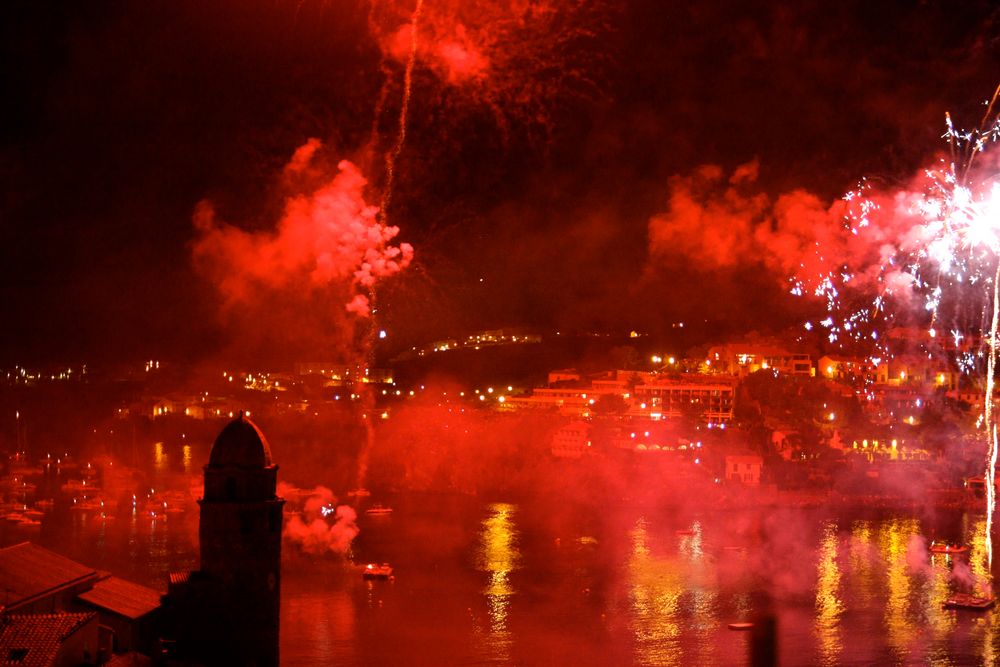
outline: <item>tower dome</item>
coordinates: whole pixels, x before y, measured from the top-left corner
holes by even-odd
[[[258,427],[241,412],[239,416],[231,422],[220,432],[212,447],[209,460],[209,467],[231,466],[243,468],[266,468],[272,465],[271,453],[267,440]]]

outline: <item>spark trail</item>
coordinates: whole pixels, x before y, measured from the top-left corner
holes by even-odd
[[[998,315],[1000,315],[1000,262],[994,276],[991,328],[990,332],[984,412],[988,444],[988,461],[986,469],[985,480],[987,488],[987,515],[985,537],[985,544],[988,563],[992,565],[993,552],[992,543],[992,534],[993,516],[995,512],[995,478],[998,450],[997,427],[994,420],[993,398],[996,362],[998,323]]]
[[[423,0],[417,0],[410,19],[410,49],[403,76],[402,96],[398,121],[396,141],[385,157],[385,176],[379,208],[379,218],[383,225],[387,223],[394,187],[396,163],[404,148],[407,136],[407,126],[413,87],[413,74],[418,54],[418,32]],[[357,480],[359,489],[366,484],[368,463],[375,439],[374,424],[376,393],[371,382],[361,388],[365,442],[359,454]],[[377,309],[377,293],[373,284],[368,293],[371,316],[364,339],[364,355],[366,370],[373,368],[375,361],[374,353],[378,328]],[[371,141],[372,149],[378,150],[378,123],[388,92],[389,72],[384,55],[381,67],[385,79],[374,112]],[[373,2],[369,17],[369,26],[374,26],[375,3]]]
[[[604,81],[604,65],[610,61],[606,39],[616,22],[610,16],[621,9],[609,0],[485,0],[479,3],[462,0],[440,0],[419,6],[420,42],[414,41],[412,21],[400,22],[408,13],[408,2],[385,0],[381,5],[381,19],[371,29],[385,59],[401,64],[411,63],[415,52],[429,78],[422,92],[446,118],[454,120],[486,110],[505,140],[512,129],[551,131],[556,108],[574,100],[601,98]],[[439,127],[442,134],[451,128]]]
[[[999,155],[987,150],[1000,139],[1000,114],[993,113],[1000,90],[998,85],[976,130],[958,130],[946,114],[946,136],[950,155],[926,170],[905,189],[880,191],[867,182],[845,197],[848,207],[843,228],[849,240],[866,251],[845,258],[835,251],[824,273],[793,278],[792,294],[811,293],[826,300],[829,316],[819,324],[827,329],[830,343],[845,340],[874,342],[876,351],[869,360],[875,367],[893,356],[892,342],[878,330],[893,321],[896,309],[927,325],[924,351],[929,357],[934,350],[954,354],[952,361],[962,375],[978,376],[985,358],[983,409],[981,421],[987,444],[985,467],[987,525],[984,548],[990,565],[993,557],[992,533],[996,504],[996,468],[998,457],[998,427],[994,399],[1000,313],[1000,184],[998,180]],[[856,296],[869,293],[874,286],[876,297],[859,305]],[[938,337],[941,330],[952,332],[950,347]]]
[[[381,215],[384,222],[388,212],[392,197],[395,174],[395,165],[405,145],[407,134],[407,125],[409,110],[412,94],[413,72],[417,60],[418,48],[418,36],[419,22],[423,5],[423,0],[417,0],[410,22],[410,39],[409,54],[404,73],[402,98],[399,116],[398,132],[395,144],[392,149],[387,155],[385,168],[386,176],[380,207]]]
[[[379,67],[384,80],[375,103],[369,142],[371,154],[378,155],[381,147],[380,124],[389,100],[395,73],[402,66],[401,94],[395,140],[383,156],[378,219],[385,226],[390,218],[398,176],[397,165],[407,142],[413,106],[415,72],[419,63],[429,85],[421,88],[445,119],[476,109],[489,109],[506,139],[512,118],[548,126],[554,101],[563,97],[587,97],[599,88],[593,72],[605,56],[598,39],[609,31],[607,18],[609,3],[605,0],[493,0],[471,3],[460,0],[440,0],[426,4],[420,0],[370,0],[367,25],[381,52]],[[374,442],[375,393],[370,386],[361,388],[366,439],[358,460],[358,484],[364,486],[370,452]],[[363,342],[366,366],[372,368],[377,332],[377,296],[373,285],[367,292],[366,301],[372,315]],[[437,128],[443,136],[450,127]]]

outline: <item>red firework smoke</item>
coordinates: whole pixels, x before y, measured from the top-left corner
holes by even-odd
[[[296,151],[284,171],[286,185],[295,189],[285,199],[283,212],[273,231],[249,232],[218,220],[211,204],[203,200],[196,209],[194,222],[198,234],[193,251],[196,265],[214,280],[228,306],[255,300],[257,291],[319,288],[329,285],[349,286],[351,294],[342,307],[359,316],[368,316],[369,306],[365,291],[373,287],[378,280],[395,274],[411,262],[414,249],[407,243],[392,244],[400,229],[382,224],[377,219],[378,208],[365,201],[364,192],[367,181],[355,165],[345,160],[338,163],[336,173],[329,178],[313,165],[321,143],[312,139]]]
[[[599,46],[599,37],[610,32],[609,9],[607,2],[580,0],[498,0],[473,3],[457,0],[429,3],[419,7],[419,24],[414,25],[414,0],[374,0],[370,17],[370,29],[383,54],[383,72],[390,73],[389,62],[402,67],[411,61],[416,30],[416,59],[447,88],[469,104],[491,109],[501,127],[506,127],[509,117],[516,116],[532,123],[549,124],[552,104],[557,100],[569,96],[594,96],[600,89],[596,66],[607,57]]]

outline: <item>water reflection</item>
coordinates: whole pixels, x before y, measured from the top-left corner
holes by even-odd
[[[882,525],[878,533],[879,552],[886,565],[887,594],[883,615],[890,645],[898,651],[897,655],[903,655],[906,649],[915,638],[916,630],[911,605],[911,579],[915,570],[909,567],[907,558],[912,538],[919,537],[919,525],[916,520],[893,519]],[[918,548],[925,549],[925,545],[921,541]]]
[[[285,636],[292,634],[298,639],[292,647],[284,645],[282,649],[282,664],[291,663],[303,665],[319,665],[326,664],[349,665],[362,664],[358,651],[357,614],[354,601],[346,590],[319,589],[315,586],[304,586],[300,580],[282,583],[282,632]]]
[[[398,511],[396,520],[364,523],[359,555],[392,561],[400,581],[368,586],[343,562],[287,559],[283,584],[283,664],[553,664],[718,665],[745,664],[747,634],[728,630],[727,623],[752,619],[769,593],[778,619],[781,664],[999,664],[993,615],[943,610],[942,602],[966,580],[977,593],[991,595],[992,583],[982,548],[986,527],[982,514],[941,518],[970,549],[968,558],[929,554],[926,546],[930,528],[915,517],[882,517],[846,510],[790,511],[795,538],[777,545],[746,538],[761,515],[757,508],[679,518],[647,508],[624,508],[600,524],[590,519],[568,521],[559,547],[530,507],[449,500],[443,505],[459,507],[444,521],[435,510]],[[98,512],[61,507],[46,514],[41,542],[60,553],[149,585],[162,587],[166,572],[197,568],[197,508],[190,499],[188,513],[149,512],[149,488],[134,489],[133,482],[105,521]],[[175,469],[191,470],[191,446],[171,450],[162,444],[148,449],[146,462],[169,475],[168,457]],[[766,590],[775,572],[797,585],[783,597]],[[9,543],[23,539],[13,526],[0,524],[0,535]],[[147,481],[165,498],[166,481],[153,477]],[[176,482],[189,497],[187,479]]]
[[[681,628],[678,623],[681,596],[684,591],[684,580],[675,564],[665,559],[653,557],[649,544],[649,532],[646,518],[640,516],[630,534],[632,548],[627,568],[629,579],[629,597],[637,662],[641,664],[676,665],[683,661],[680,643]]]
[[[851,527],[849,553],[848,561],[852,572],[852,587],[854,593],[870,599],[877,594],[875,572],[874,568],[872,522],[864,520],[853,522]]]
[[[919,597],[919,603],[923,611],[922,616],[932,641],[938,641],[954,629],[955,615],[943,609],[943,603],[950,594],[951,564],[951,556],[936,554],[931,554],[928,566],[923,568],[924,577]],[[921,563],[926,556],[927,542],[922,538],[911,540],[915,547],[921,549]],[[933,664],[949,664],[944,661],[944,654],[936,655],[936,650],[932,647],[928,657]]]
[[[993,583],[985,548],[985,540],[987,528],[985,517],[980,517],[975,522],[967,541],[971,548],[969,559],[974,591],[977,595],[993,596]],[[995,611],[988,613],[989,618],[984,622],[977,624],[976,629],[982,633],[981,643],[982,647],[983,664],[996,665],[1000,659],[997,647],[997,634],[992,622]]]
[[[986,530],[986,522],[985,517],[980,517],[974,523],[967,539],[967,543],[970,547],[969,562],[973,583],[973,589],[976,594],[983,595],[992,595],[992,576],[990,572],[985,546]]]
[[[153,460],[154,470],[157,474],[161,474],[167,472],[167,457],[164,451],[164,442],[157,442],[154,446]]]
[[[508,661],[510,657],[511,636],[508,627],[509,599],[516,593],[510,581],[510,574],[519,566],[520,556],[517,543],[518,534],[513,518],[517,507],[504,503],[495,503],[488,506],[488,516],[483,520],[480,533],[477,568],[487,573],[489,577],[484,593],[487,603],[490,621],[489,644],[494,653],[493,658],[497,660]]]
[[[815,605],[816,609],[816,620],[815,624],[821,662],[824,665],[835,665],[839,663],[842,647],[841,630],[839,622],[844,609],[843,603],[839,595],[841,572],[837,559],[839,542],[836,522],[830,521],[825,525],[819,548],[817,568],[818,574]]]

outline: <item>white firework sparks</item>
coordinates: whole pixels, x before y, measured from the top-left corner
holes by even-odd
[[[951,153],[921,175],[914,188],[886,193],[865,180],[844,198],[848,212],[843,218],[844,237],[866,252],[848,255],[840,262],[826,260],[835,248],[815,248],[822,274],[792,278],[791,293],[797,295],[811,294],[824,300],[830,315],[819,322],[831,343],[863,343],[871,352],[868,362],[877,367],[879,361],[892,358],[891,340],[878,332],[896,319],[896,306],[907,306],[911,318],[927,326],[927,347],[947,351],[956,370],[966,376],[985,372],[983,411],[980,422],[988,442],[985,480],[987,492],[987,526],[985,546],[988,562],[992,564],[992,523],[995,510],[995,475],[998,456],[998,431],[993,399],[1000,312],[1000,159],[989,150],[1000,138],[1000,115],[993,115],[1000,86],[988,102],[981,124],[975,130],[959,130],[947,115],[945,136]],[[975,316],[963,326],[951,326],[959,313]],[[912,314],[923,309],[924,317]]]

